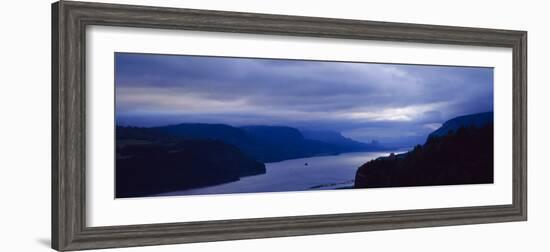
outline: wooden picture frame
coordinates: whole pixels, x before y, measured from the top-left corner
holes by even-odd
[[[52,4],[52,226],[52,247],[57,250],[75,250],[245,239],[410,228],[516,221],[525,221],[527,217],[527,31],[517,31],[411,24],[275,15],[199,10],[62,1]],[[228,220],[99,227],[89,227],[85,226],[86,206],[86,162],[86,95],[85,91],[86,37],[85,28],[91,25],[227,32],[370,40],[430,43],[512,48],[513,52],[513,186],[512,204],[485,206],[356,213]]]

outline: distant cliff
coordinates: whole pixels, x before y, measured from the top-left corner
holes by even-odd
[[[369,143],[365,143],[356,141],[352,139],[345,137],[339,132],[324,130],[326,131],[305,130],[301,130],[302,134],[303,134],[305,139],[307,139],[319,141],[333,145],[340,149],[342,151],[350,152],[356,151],[381,150],[385,149],[381,144],[374,140]]]
[[[452,131],[456,132],[459,128],[464,127],[474,127],[479,128],[484,126],[488,124],[493,124],[493,112],[484,112],[486,113],[481,113],[462,116],[457,117],[447,121],[438,129],[431,133],[428,138],[442,136],[446,135]]]
[[[246,155],[261,162],[275,162],[290,159],[324,155],[334,155],[346,152],[377,150],[382,147],[379,145],[368,145],[355,142],[355,145],[349,145],[305,138],[302,132],[295,128],[283,126],[263,126],[265,125],[237,127],[221,124],[185,123],[160,127],[148,128],[148,130],[179,137],[187,139],[197,139],[218,140],[235,146]]]
[[[254,141],[254,149],[249,151],[250,155],[260,160],[267,162],[275,162],[290,159],[324,155],[334,155],[348,151],[340,148],[339,146],[324,142],[305,138],[300,130],[294,128],[283,126],[247,126],[245,127],[241,127]]]
[[[236,127],[220,124],[185,123],[181,124],[147,128],[117,126],[116,131],[116,197],[135,197],[213,185],[235,181],[245,176],[266,173],[264,162],[273,162],[290,159],[324,155],[333,155],[345,152],[374,150],[380,145],[367,145],[348,139],[341,143],[327,142],[305,138],[300,130],[294,128],[282,126],[256,126]]]
[[[367,162],[357,170],[355,181],[355,188],[362,188],[440,185],[467,184],[493,183],[493,114],[490,112],[459,117],[447,121],[438,129],[431,134],[423,145],[418,145],[412,150],[406,153],[397,155],[394,154]]]

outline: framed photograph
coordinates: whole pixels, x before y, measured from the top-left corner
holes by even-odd
[[[62,1],[52,6],[52,247],[59,251],[365,231],[527,220],[527,31],[518,31],[215,11]]]

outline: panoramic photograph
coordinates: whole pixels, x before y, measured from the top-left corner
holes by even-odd
[[[280,59],[129,53],[116,52],[115,57],[115,197],[119,198],[326,190],[366,190],[378,188],[478,184],[493,184],[493,67],[448,66]]]

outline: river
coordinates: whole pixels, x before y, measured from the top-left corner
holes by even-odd
[[[221,194],[234,193],[271,192],[314,190],[324,190],[340,188],[345,188],[353,186],[355,174],[358,167],[368,161],[381,156],[387,156],[391,151],[383,152],[360,152],[346,153],[338,155],[312,157],[286,160],[278,162],[266,163],[266,173],[252,176],[244,177],[237,181],[213,186],[171,192],[158,195],[160,196],[185,195]]]

